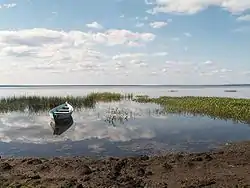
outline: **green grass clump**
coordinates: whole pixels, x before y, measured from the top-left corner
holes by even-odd
[[[238,99],[232,98],[210,97],[161,97],[157,98],[139,98],[134,100],[142,103],[155,103],[159,104],[163,106],[167,112],[174,113],[185,113],[189,114],[209,116],[215,118],[226,119],[230,119],[237,122],[250,123],[250,99]]]

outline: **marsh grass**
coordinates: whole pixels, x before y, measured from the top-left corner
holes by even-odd
[[[119,101],[125,99],[132,99],[133,95],[131,94],[124,94],[105,92],[103,93],[90,93],[89,95],[85,96],[81,96],[75,97],[71,96],[61,97],[55,97],[35,96],[31,96],[9,97],[0,99],[0,112],[19,111],[23,111],[27,110],[30,112],[37,112],[49,110],[60,104],[64,103],[66,101],[73,105],[75,109],[88,108],[94,108],[97,102],[104,102]]]
[[[133,100],[142,103],[155,103],[163,106],[168,113],[172,113],[189,114],[196,115],[209,116],[213,118],[217,118],[226,120],[230,119],[236,122],[246,123],[250,123],[250,99],[238,99],[232,98],[210,97],[169,97],[149,98],[145,98],[141,97]]]
[[[250,123],[250,99],[223,98],[219,97],[194,97],[190,96],[184,97],[171,97],[165,96],[157,98],[151,98],[146,95],[138,95],[134,97],[133,94],[123,94],[117,93],[106,92],[102,93],[90,93],[89,95],[76,97],[71,96],[63,97],[51,97],[29,96],[12,97],[4,98],[0,99],[0,112],[19,111],[23,111],[27,110],[32,112],[36,112],[49,110],[54,107],[67,101],[74,106],[75,109],[88,108],[94,108],[97,102],[108,102],[124,100],[132,100],[136,102],[143,103],[155,103],[161,105],[167,113],[173,113],[188,114],[205,116],[209,116],[213,118],[218,118],[227,120],[229,119],[235,121],[235,122]]]

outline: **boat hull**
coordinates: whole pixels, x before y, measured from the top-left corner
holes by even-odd
[[[58,120],[66,119],[71,117],[72,114],[74,109],[73,108],[70,104],[66,103],[61,105],[60,105],[56,107],[49,111],[49,116],[50,114],[51,119]],[[65,109],[66,106],[66,111]]]
[[[74,122],[72,116],[70,116],[70,117],[62,119],[58,119],[54,120],[54,119],[50,121],[50,126],[52,127],[53,131],[53,135],[60,135],[65,132],[72,126]]]

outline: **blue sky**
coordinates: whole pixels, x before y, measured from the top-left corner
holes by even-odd
[[[59,1],[49,0],[25,0],[21,1],[9,0],[0,0],[0,58],[2,63],[0,79],[0,84],[131,84],[212,84],[235,83],[250,83],[250,2],[246,0],[177,0],[155,0],[151,1],[137,0],[108,0],[104,1],[90,0],[75,1],[63,0]]]

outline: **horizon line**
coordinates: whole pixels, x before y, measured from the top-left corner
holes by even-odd
[[[65,87],[84,86],[122,86],[120,87],[125,86],[180,86],[184,87],[193,86],[207,86],[205,87],[214,86],[250,86],[250,84],[182,84],[184,85],[178,84],[0,84],[0,87],[57,87],[61,86]]]

